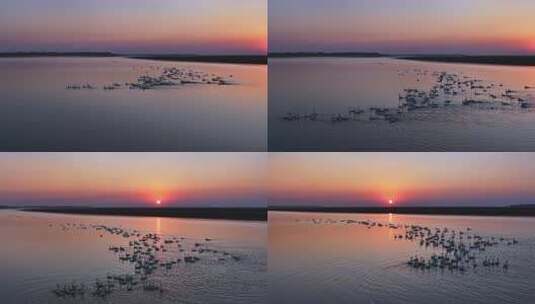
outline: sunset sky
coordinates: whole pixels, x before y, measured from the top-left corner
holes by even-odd
[[[451,0],[445,1],[431,0],[302,0],[269,0],[269,47],[272,52],[289,51],[375,51],[386,53],[451,53],[474,54],[535,54],[535,19],[532,14],[535,10],[535,0]]]
[[[271,153],[269,165],[270,205],[363,206],[387,206],[389,199],[397,206],[501,206],[513,204],[535,203],[535,153],[367,153]]]
[[[535,153],[269,153],[216,153],[0,153],[0,205],[155,206],[157,200],[162,200],[162,206],[265,206],[268,199],[271,205],[364,206],[386,206],[391,199],[396,206],[503,206],[512,204],[535,203]]]
[[[267,0],[157,0],[3,0],[0,12],[0,52],[13,51],[108,51],[128,53],[163,53],[238,54],[265,53],[267,46]]]
[[[107,206],[155,206],[156,200],[161,200],[163,206],[239,206],[266,207],[265,177],[266,153],[34,153],[0,153],[0,205],[62,205]]]

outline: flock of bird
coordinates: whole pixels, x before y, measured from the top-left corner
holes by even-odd
[[[157,273],[165,275],[174,268],[178,268],[180,264],[185,266],[204,261],[210,261],[220,263],[241,261],[242,257],[209,245],[214,241],[210,238],[205,238],[201,240],[193,240],[188,238],[173,236],[164,236],[153,233],[143,233],[137,230],[129,230],[122,228],[103,225],[91,225],[71,223],[58,225],[62,231],[79,230],[94,230],[99,238],[103,238],[107,235],[123,238],[123,245],[112,245],[107,249],[117,256],[118,261],[132,265],[132,272],[124,274],[107,274],[106,278],[98,279],[89,287],[82,283],[74,282],[56,285],[52,292],[59,298],[83,296],[89,294],[95,297],[104,298],[118,290],[132,291],[137,288],[150,292],[156,292],[163,293],[165,289],[150,278]]]
[[[154,67],[150,70],[142,70],[142,75],[138,76],[135,82],[115,82],[111,84],[103,86],[102,89],[107,91],[125,88],[143,90],[148,90],[163,87],[183,85],[193,84],[200,85],[232,85],[237,83],[233,81],[233,74],[226,77],[220,76],[213,73],[208,73],[186,68],[175,68],[177,67],[166,68],[157,66],[159,67]],[[72,90],[90,89],[89,90],[97,89],[97,86],[92,84],[87,83],[85,84],[68,84],[65,89]],[[154,70],[159,71],[159,75],[150,75]],[[135,67],[134,70],[138,71]]]
[[[398,96],[398,102],[396,107],[372,107],[366,108],[352,107],[348,109],[346,113],[333,113],[329,114],[319,113],[314,110],[309,113],[302,114],[294,112],[289,112],[281,118],[285,121],[319,121],[337,123],[351,121],[373,120],[386,121],[392,123],[400,122],[404,119],[410,119],[410,112],[427,109],[437,109],[447,107],[473,108],[495,110],[527,109],[535,107],[535,85],[525,85],[522,89],[514,90],[506,87],[501,83],[479,79],[459,73],[453,73],[442,71],[434,71],[419,69],[408,69],[406,70],[398,70],[398,77],[408,77],[412,80],[416,80],[410,87],[402,89]],[[432,81],[431,87],[423,88],[428,80]]]
[[[312,224],[334,224],[338,223],[362,225],[368,229],[390,229],[394,231],[393,239],[397,241],[403,240],[413,242],[425,249],[425,255],[415,255],[410,257],[406,263],[408,267],[420,270],[446,270],[463,273],[469,270],[474,271],[478,268],[508,270],[510,266],[509,261],[500,256],[493,248],[513,246],[519,244],[518,239],[492,236],[483,236],[473,232],[471,228],[460,230],[436,227],[432,228],[420,225],[402,225],[390,223],[386,224],[368,220],[352,220],[312,219]]]

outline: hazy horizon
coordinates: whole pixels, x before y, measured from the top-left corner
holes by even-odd
[[[325,50],[305,51],[307,50],[285,51],[278,51],[267,53],[270,54],[297,54],[301,53],[308,54],[360,54],[378,54],[384,56],[535,56],[535,52],[533,53],[519,54],[511,54],[489,53],[472,53],[474,54],[466,53],[424,53],[425,52],[417,53],[388,53],[370,50],[366,51],[356,50],[337,50],[335,51]]]
[[[3,169],[0,173],[0,205],[19,206],[36,206],[157,207],[266,207],[266,195],[264,187],[265,153],[68,153],[0,153],[0,165]]]
[[[58,51],[36,50],[31,51],[22,51],[4,52],[0,52],[0,54],[20,53],[21,54],[44,53],[56,53],[63,54],[82,53],[86,53],[90,54],[95,53],[108,53],[121,56],[122,55],[130,56],[141,55],[171,55],[194,56],[231,56],[235,55],[252,56],[261,56],[267,54],[257,53],[214,53],[210,54],[196,53],[191,53],[169,52],[160,52],[162,53],[155,52],[151,53],[149,52],[145,53],[141,53],[129,52],[131,53],[123,52],[116,52],[105,50],[100,50],[86,51],[82,50],[76,51]]]
[[[391,208],[387,205],[382,206],[378,205],[359,205],[357,206],[349,203],[344,205],[344,204],[335,205],[325,204],[297,205],[299,204],[285,204],[280,202],[275,205],[268,206],[270,207],[279,208],[277,207],[288,208],[297,208],[295,209],[304,208],[354,208],[359,209],[374,208]],[[531,206],[535,205],[535,203],[522,203],[499,205],[490,206],[482,205],[471,205],[469,201],[461,206],[451,206],[446,204],[442,205],[424,206],[426,205],[412,205],[409,203],[402,206],[391,206],[394,208],[507,208],[513,206]]]
[[[269,206],[376,207],[388,207],[390,199],[394,207],[492,207],[522,204],[533,204],[535,200],[535,154],[525,153],[275,153],[269,156]]]
[[[13,207],[30,206],[127,207],[255,207],[278,206],[365,207],[388,207],[391,199],[393,207],[488,207],[535,204],[535,154],[531,153],[269,153],[161,153],[0,153],[0,205]]]
[[[54,52],[107,51],[119,53],[138,53],[233,54],[261,54],[267,51],[267,3],[263,0],[246,1],[242,0],[223,0],[215,2],[207,0],[194,1],[178,0],[160,0],[156,5],[151,0],[132,0],[127,3],[101,0],[81,1],[50,0],[45,2],[36,0],[6,0],[0,13],[0,52],[50,51]]]
[[[391,54],[413,54],[520,55],[535,54],[535,22],[530,14],[535,8],[535,1],[519,0],[505,2],[496,0],[451,1],[391,0],[336,0],[328,2],[317,0],[298,0],[290,2],[281,0],[272,0],[269,6],[269,52],[296,52],[300,51],[313,52],[341,52],[345,51],[376,52]]]

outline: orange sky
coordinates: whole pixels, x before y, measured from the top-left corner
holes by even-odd
[[[281,205],[306,205],[385,206],[391,198],[395,205],[504,205],[514,203],[535,203],[535,154],[492,153],[278,153],[270,155],[269,176],[270,204]]]
[[[93,50],[138,53],[265,53],[267,48],[267,2],[263,0],[199,0],[195,1],[177,0],[160,0],[156,3],[150,0],[111,1],[105,0],[46,0],[4,0],[0,13],[0,51],[40,51],[44,50],[67,51]]]
[[[529,53],[534,51],[532,46],[535,38],[535,19],[532,15],[535,10],[535,0],[451,0],[447,1],[431,0],[334,0],[330,1],[316,0],[271,0],[269,7],[269,51],[374,51],[388,53],[464,53],[468,54]]]
[[[120,205],[153,206],[157,200],[162,200],[164,206],[265,206],[267,201],[273,205],[386,206],[391,199],[398,206],[420,205],[461,206],[465,205],[490,206],[527,203],[535,203],[535,153],[268,153],[173,153],[0,153],[0,205]]]
[[[162,200],[163,205],[216,205],[237,206],[265,205],[264,175],[259,173],[265,172],[266,155],[262,153],[37,153],[0,153],[0,204],[105,205],[152,205],[158,200]]]

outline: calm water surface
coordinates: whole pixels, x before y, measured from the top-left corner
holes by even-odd
[[[432,216],[373,214],[342,214],[269,212],[269,256],[270,300],[274,303],[383,303],[399,304],[456,303],[531,303],[535,294],[535,218],[482,217],[464,216]],[[406,265],[410,256],[428,254],[434,249],[421,247],[415,242],[394,239],[396,231],[385,227],[369,229],[365,226],[339,222],[346,219],[398,224],[420,225],[460,231],[470,227],[474,233],[484,236],[496,236],[517,239],[519,244],[511,246],[500,246],[487,249],[484,254],[499,256],[509,261],[509,267],[506,271],[502,267],[470,269],[464,273],[438,269],[417,270]]]
[[[85,216],[32,213],[5,210],[0,212],[0,261],[0,297],[3,303],[152,303],[156,301],[162,303],[264,303],[266,296],[266,223],[248,222],[140,217]],[[109,250],[109,246],[127,246],[133,239],[92,229],[90,225],[105,225],[147,233],[155,233],[166,239],[182,237],[181,243],[186,252],[179,252],[175,244],[166,244],[167,252],[160,251],[155,254],[163,261],[169,258],[191,254],[201,258],[198,262],[189,264],[182,262],[170,269],[160,267],[147,279],[164,289],[164,293],[145,291],[141,285],[136,285],[130,292],[124,287],[116,287],[115,291],[106,297],[97,297],[88,292],[83,296],[58,298],[53,292],[54,286],[72,282],[83,283],[90,289],[97,280],[106,281],[107,274],[121,274],[134,273],[134,266],[130,263],[118,260],[118,255]],[[202,247],[216,250],[220,253],[191,253],[195,243],[203,243]],[[222,256],[221,252],[228,252],[229,256]],[[237,262],[231,256],[240,257]]]
[[[0,149],[15,151],[49,151],[54,150],[115,151],[261,151],[266,149],[267,75],[265,66],[220,64],[165,62],[116,58],[19,58],[15,59],[0,59]],[[237,85],[192,85],[153,89],[144,91],[125,88],[105,91],[103,87],[115,83],[134,82],[138,77],[147,73],[155,76],[166,67],[173,67],[226,77],[232,76]],[[68,84],[87,84],[97,87],[92,90],[66,90]]]
[[[274,151],[504,151],[531,151],[535,149],[535,77],[535,67],[519,67],[484,65],[432,63],[385,58],[300,58],[296,59],[269,59],[269,150]],[[431,90],[441,71],[458,76],[461,82],[469,79],[481,81],[473,84],[495,85],[490,90],[472,89],[463,92],[459,90],[456,96],[439,96],[435,99],[440,107],[420,109],[400,115],[400,121],[393,123],[383,120],[370,120],[368,113],[352,117],[347,112],[351,109],[368,109],[372,107],[384,107],[394,109],[400,105],[399,95],[404,94],[404,89]],[[317,121],[302,119],[295,121],[286,121],[282,118],[289,112],[303,115],[317,112],[320,116]],[[500,96],[508,90],[516,91],[512,94],[529,102],[529,109],[521,109],[516,101]],[[490,101],[489,105],[462,106],[462,99]],[[339,113],[350,117],[349,121],[333,123],[330,118]],[[445,100],[453,101],[449,106],[442,106]]]

